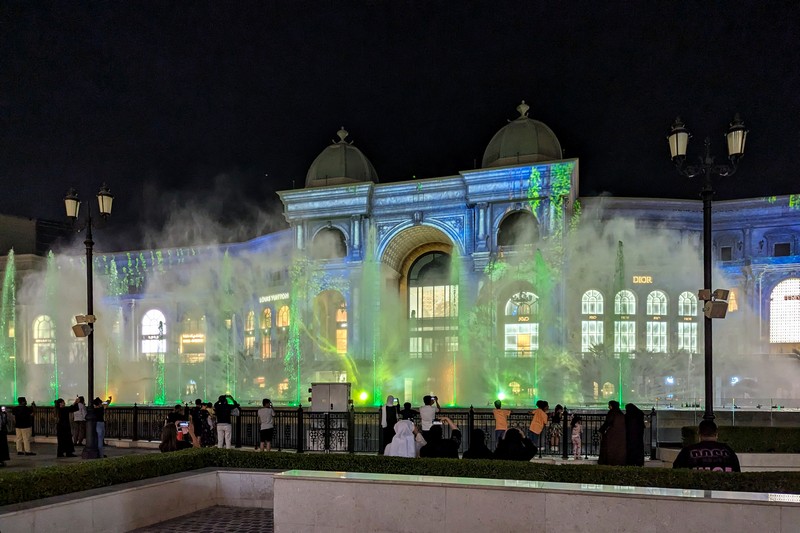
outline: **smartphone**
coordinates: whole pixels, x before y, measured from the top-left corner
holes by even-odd
[[[438,420],[436,420],[432,422],[432,425],[442,425],[442,422]]]
[[[2,412],[5,412],[6,411],[6,407],[4,406],[2,406]]]
[[[179,427],[184,428],[188,428],[189,426],[189,422],[187,421],[180,421],[179,423]]]

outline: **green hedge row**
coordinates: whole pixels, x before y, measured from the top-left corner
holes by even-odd
[[[291,469],[360,472],[541,481],[600,485],[637,486],[710,490],[800,493],[800,472],[769,472],[726,474],[662,468],[616,467],[589,465],[561,465],[480,460],[434,459],[410,459],[365,455],[333,454],[256,453],[233,450],[199,449],[165,454],[147,454],[0,474],[0,505],[16,503],[208,467],[240,468],[270,470],[286,470]]]
[[[770,427],[724,426],[720,426],[718,430],[719,434],[719,441],[727,443],[738,453],[800,453],[800,428]],[[683,426],[682,431],[682,441],[684,446],[697,442],[699,438],[697,426]]]

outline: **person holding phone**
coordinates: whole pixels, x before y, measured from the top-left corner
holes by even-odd
[[[74,453],[74,444],[72,438],[70,419],[70,414],[79,411],[78,398],[76,398],[73,404],[67,407],[64,400],[60,398],[54,402],[57,420],[56,428],[57,438],[57,458],[70,457],[77,457]]]
[[[270,452],[273,438],[274,426],[274,419],[275,413],[270,399],[266,398],[262,400],[262,408],[258,410],[258,417],[260,425],[260,450]]]
[[[230,394],[220,395],[217,402],[214,405],[217,421],[216,420],[218,442],[217,445],[220,449],[224,447],[230,449],[234,448],[231,440],[232,430],[231,417],[234,410],[238,410],[240,406]]]
[[[424,405],[420,407],[419,412],[421,423],[421,430],[423,439],[428,441],[428,434],[432,426],[437,414],[440,410],[440,408],[437,395],[427,395],[423,397]]]
[[[75,446],[83,444],[86,436],[86,417],[87,409],[85,403],[85,398],[82,396],[78,396],[77,399],[78,410],[74,413],[72,422],[74,439],[73,442]]]

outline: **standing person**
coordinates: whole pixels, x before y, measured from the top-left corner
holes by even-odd
[[[96,429],[98,453],[98,457],[101,458],[107,457],[104,453],[105,421],[104,415],[106,406],[110,405],[113,397],[109,396],[105,403],[97,396],[92,402],[94,412],[96,420]]]
[[[420,407],[419,411],[421,423],[421,432],[424,440],[428,441],[429,433],[435,418],[440,409],[437,396],[427,395],[423,397],[423,406]]]
[[[697,470],[707,470],[719,472],[741,472],[740,464],[737,456],[733,449],[726,444],[717,442],[718,432],[716,424],[710,420],[702,420],[699,425],[699,432],[700,442],[684,447],[678,455],[673,464],[673,468],[689,468]]]
[[[603,424],[598,430],[602,437],[599,454],[598,464],[603,465],[625,466],[627,457],[626,444],[625,416],[621,410],[619,402],[613,400],[608,402],[609,411]]]
[[[19,397],[17,406],[13,407],[11,411],[14,419],[16,431],[16,437],[15,442],[18,455],[32,456],[37,455],[31,451],[32,432],[35,401],[30,408],[25,397]]]
[[[220,395],[217,402],[214,405],[217,420],[216,423],[217,429],[218,447],[232,449],[233,445],[231,439],[232,432],[231,415],[232,411],[241,407],[232,396],[228,395]],[[232,403],[228,403],[229,399]]]
[[[269,452],[271,449],[274,430],[274,419],[275,413],[270,400],[266,398],[262,400],[262,408],[258,410],[258,417],[260,424],[260,450]]]
[[[644,414],[634,403],[627,403],[625,411],[626,447],[626,464],[629,466],[644,466],[644,437],[645,423]]]
[[[8,415],[6,411],[6,407],[2,406],[0,410],[0,467],[5,466],[5,461],[9,461],[10,457],[8,443]]]
[[[74,444],[72,438],[70,419],[70,414],[78,411],[78,397],[71,406],[67,407],[64,400],[60,398],[54,402],[57,421],[56,427],[57,439],[57,458],[68,457],[77,457],[74,453]]]
[[[398,401],[390,394],[387,398],[386,404],[381,407],[381,416],[382,440],[383,446],[379,446],[379,454],[382,454],[385,446],[391,442],[395,432],[394,427],[400,417]]]
[[[210,447],[214,446],[216,441],[215,438],[216,434],[215,427],[216,418],[212,403],[208,402],[201,407],[201,418],[202,422],[201,427],[198,431],[201,439],[201,445],[204,447]]]
[[[413,421],[419,414],[419,412],[413,409],[410,402],[405,402],[403,405],[403,410],[399,411],[403,421],[404,420],[409,420]]]
[[[74,412],[72,425],[74,437],[74,445],[81,445],[85,439],[86,433],[86,415],[87,409],[85,403],[85,398],[82,396],[78,396],[77,400],[78,410]]]
[[[582,421],[581,417],[577,414],[572,416],[571,425],[571,438],[573,449],[574,456],[575,460],[580,459],[581,449],[582,439],[581,441],[582,427]]]
[[[201,426],[201,414],[203,403],[201,399],[196,399],[193,407],[189,411],[189,416],[191,419],[195,428],[195,431],[197,431],[199,437]]]
[[[563,429],[562,425],[564,408],[559,404],[557,404],[552,415],[549,427],[551,451],[558,451],[560,446]]]
[[[528,437],[533,444],[537,449],[542,445],[541,438],[542,433],[548,421],[549,403],[543,400],[540,400],[536,402],[537,409],[530,412],[533,416],[528,431]]]
[[[495,422],[495,440],[498,444],[508,429],[508,419],[511,413],[511,410],[505,409],[501,409],[502,405],[501,400],[496,400],[494,403],[493,415]]]

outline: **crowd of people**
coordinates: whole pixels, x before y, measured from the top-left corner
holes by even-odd
[[[581,457],[584,428],[582,417],[576,413],[570,416],[560,404],[551,413],[549,403],[543,399],[537,402],[526,431],[509,425],[512,410],[503,408],[501,400],[494,401],[494,450],[487,443],[487,434],[478,427],[471,431],[468,449],[460,455],[465,459],[494,459],[530,461],[542,447],[550,447],[551,451],[561,450],[563,434],[569,436],[569,442],[563,444],[576,460]],[[425,395],[418,411],[407,401],[400,410],[399,400],[390,395],[380,411],[383,445],[379,453],[401,457],[459,458],[463,434],[453,420],[441,414],[441,407],[436,395]],[[239,415],[240,405],[232,396],[221,394],[215,404],[197,399],[192,407],[177,404],[165,418],[159,448],[163,453],[189,448],[209,447],[232,448],[232,417]],[[633,403],[626,404],[624,413],[619,403],[611,400],[603,423],[596,431],[599,442],[598,464],[616,466],[644,466],[644,449],[645,414]],[[699,427],[700,442],[682,449],[673,467],[738,472],[740,468],[735,452],[728,446],[717,441],[717,429],[713,421],[703,421]],[[54,402],[57,440],[57,457],[75,457],[75,447],[85,442],[87,408],[84,397],[78,396],[69,406],[61,397]],[[36,455],[31,448],[35,402],[29,406],[25,397],[20,397],[16,406],[0,411],[0,466],[10,459],[7,435],[12,420],[16,430],[15,444],[18,455]],[[258,412],[259,441],[255,450],[271,451],[276,413],[270,400],[265,398]],[[96,439],[100,457],[104,457],[105,409],[113,400],[110,396],[105,402],[98,398],[92,399],[92,408],[96,422]]]

